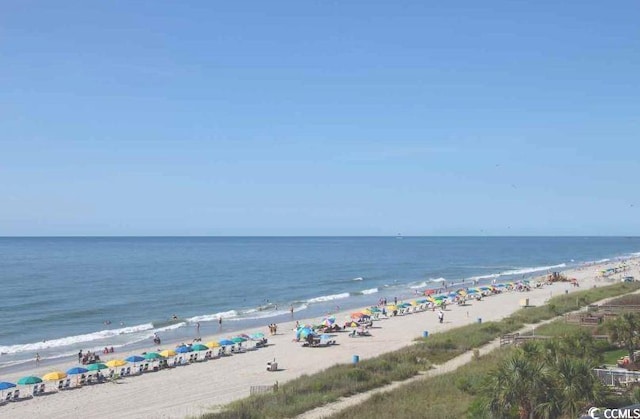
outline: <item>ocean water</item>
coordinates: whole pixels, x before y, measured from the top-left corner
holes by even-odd
[[[219,332],[218,317],[223,319],[223,332],[233,335],[233,331],[249,327],[263,328],[270,323],[291,320],[290,307],[294,308],[294,318],[319,317],[328,312],[376,303],[381,298],[404,298],[438,284],[434,279],[445,278],[450,284],[475,279],[483,282],[528,277],[606,259],[630,257],[640,255],[640,237],[626,237],[385,237],[130,237],[124,238],[0,238],[0,371],[33,360],[37,351],[46,361],[74,356],[79,349],[94,350],[113,345],[118,350],[149,346],[155,332],[167,343],[195,338],[199,321],[201,336]]]

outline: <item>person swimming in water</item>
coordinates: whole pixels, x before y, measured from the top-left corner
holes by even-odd
[[[178,320],[178,316],[175,314],[173,314],[172,319],[173,320]]]

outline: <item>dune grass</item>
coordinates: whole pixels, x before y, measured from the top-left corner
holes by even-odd
[[[305,375],[281,385],[277,392],[252,396],[229,404],[222,411],[202,415],[201,419],[226,418],[283,418],[292,417],[344,397],[381,387],[394,381],[404,380],[430,368],[431,364],[443,363],[467,351],[490,342],[503,334],[515,331],[527,324],[536,323],[579,308],[598,300],[631,292],[640,289],[640,283],[619,283],[614,285],[596,288],[552,298],[546,306],[524,308],[499,322],[476,323],[417,339],[414,345],[367,360],[362,361],[355,366],[337,365],[310,376]],[[437,384],[431,391],[440,394],[440,401],[431,405],[429,415],[414,416],[414,410],[403,412],[388,410],[383,411],[396,417],[453,417],[437,406],[442,406],[457,411],[458,400],[453,396],[446,404],[440,388]],[[400,400],[392,404],[399,409],[408,402]],[[433,400],[430,396],[410,396]],[[468,374],[465,366],[464,375]]]

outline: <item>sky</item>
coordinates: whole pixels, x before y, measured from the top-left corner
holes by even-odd
[[[640,24],[639,1],[399,1],[321,0],[221,2],[215,1],[59,1],[3,0],[0,4],[0,236],[165,235],[521,235],[640,235]]]

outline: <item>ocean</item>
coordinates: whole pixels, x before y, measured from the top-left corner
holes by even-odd
[[[295,319],[320,317],[327,313],[377,303],[380,298],[408,298],[428,288],[437,288],[441,278],[450,284],[476,280],[481,283],[526,278],[591,263],[640,255],[640,237],[88,237],[84,238],[0,238],[0,372],[26,365],[38,352],[45,362],[75,356],[79,350],[97,350],[112,345],[117,351],[151,346],[153,333],[158,333],[165,343],[190,341],[197,335],[196,324],[200,323],[200,335],[210,335],[219,332],[218,318],[223,318],[223,332],[232,337],[234,330],[256,327],[263,332],[267,324],[291,320],[290,307]]]

